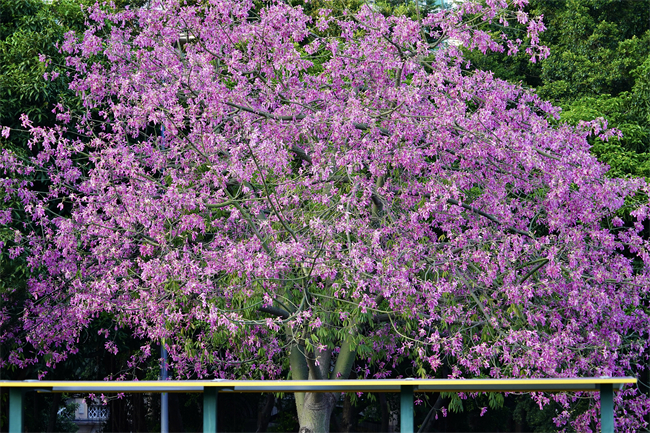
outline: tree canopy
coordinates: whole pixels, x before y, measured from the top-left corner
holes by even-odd
[[[610,165],[610,176],[650,176],[650,110],[648,90],[650,86],[650,0],[532,0],[526,8],[530,13],[543,16],[547,30],[540,36],[541,42],[550,48],[550,57],[537,63],[530,63],[527,56],[521,53],[510,57],[501,53],[484,54],[479,52],[466,54],[476,68],[493,71],[498,77],[534,88],[538,94],[563,108],[561,119],[572,124],[601,117],[606,118],[610,125],[623,133],[622,139],[594,144],[592,151],[600,160]],[[514,37],[525,39],[525,28],[515,22],[509,27],[489,26],[494,38],[505,32]]]
[[[2,330],[0,342],[13,341],[14,350],[0,362],[24,367],[45,358],[51,367],[78,350],[80,334],[98,317],[112,317],[111,326],[101,330],[108,350],[117,352],[110,329],[127,328],[137,339],[166,345],[179,377],[272,378],[289,368],[293,379],[348,377],[352,368],[365,377],[389,377],[402,362],[410,363],[413,376],[437,376],[445,366],[453,377],[499,377],[628,375],[644,367],[648,344],[647,294],[650,258],[643,232],[648,222],[648,187],[644,180],[606,178],[607,167],[590,154],[589,135],[605,140],[612,135],[598,120],[575,127],[557,124],[558,110],[528,90],[481,71],[471,71],[456,44],[485,51],[505,49],[473,24],[480,19],[496,22],[514,18],[528,27],[530,47],[506,38],[504,48],[542,59],[547,53],[537,36],[544,26],[521,10],[525,2],[467,3],[417,19],[383,15],[367,5],[350,14],[321,9],[314,20],[302,7],[279,2],[211,1],[190,4],[162,0],[149,8],[111,12],[96,6],[87,10],[90,27],[83,35],[68,32],[62,46],[72,73],[70,86],[82,100],[81,116],[60,103],[55,127],[35,127],[26,115],[21,121],[40,150],[32,159],[6,149],[0,160],[3,194],[19,202],[27,215],[24,232],[2,246],[12,258],[24,257],[33,272],[18,321]],[[330,394],[296,395],[301,429],[325,432],[336,398]],[[633,431],[643,425],[650,403],[633,388],[618,395],[619,427]],[[566,409],[555,422],[585,428],[596,419],[597,405],[575,419],[567,410],[573,397],[556,396]],[[3,323],[9,323],[13,299],[9,288],[0,311]],[[135,366],[153,355],[150,343],[129,361]],[[627,225],[618,216],[621,208],[632,209],[634,221]],[[17,212],[4,209],[1,222],[9,224]]]

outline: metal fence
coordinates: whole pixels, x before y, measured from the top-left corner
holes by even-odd
[[[485,379],[387,379],[365,380],[299,380],[283,381],[279,380],[259,381],[238,380],[154,381],[38,381],[0,381],[0,388],[9,388],[9,433],[23,433],[23,391],[50,392],[66,392],[109,393],[134,392],[154,393],[171,392],[190,392],[203,393],[203,432],[217,433],[217,393],[223,392],[400,392],[400,433],[414,433],[413,409],[414,393],[419,392],[577,392],[599,392],[601,408],[601,431],[605,433],[614,433],[614,415],[613,394],[627,384],[632,385],[636,384],[636,378],[628,377],[596,377],[591,378]],[[97,405],[97,416],[109,415],[101,411],[105,407]]]

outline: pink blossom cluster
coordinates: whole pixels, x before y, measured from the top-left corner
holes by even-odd
[[[648,187],[643,179],[607,179],[607,167],[590,155],[587,136],[601,125],[556,126],[557,109],[527,90],[494,78],[490,72],[468,71],[459,48],[443,41],[453,38],[470,48],[516,52],[523,42],[502,39],[475,29],[473,22],[514,16],[528,25],[532,44],[526,48],[533,59],[547,55],[537,36],[544,24],[522,12],[525,1],[470,3],[414,21],[405,17],[386,17],[368,7],[340,16],[324,9],[315,20],[301,9],[276,0],[260,6],[245,0],[209,0],[199,7],[161,0],[147,8],[114,13],[96,6],[87,10],[90,27],[83,35],[69,33],[63,46],[73,75],[72,87],[83,100],[85,111],[81,116],[58,106],[59,126],[47,129],[30,127],[33,143],[43,150],[28,162],[5,150],[0,159],[3,192],[22,201],[28,218],[25,235],[5,247],[26,256],[34,272],[18,326],[0,334],[0,341],[14,340],[18,347],[0,361],[22,367],[47,356],[50,367],[76,351],[80,335],[99,314],[112,314],[115,324],[150,342],[166,341],[175,374],[181,377],[275,378],[287,372],[289,348],[298,344],[320,361],[336,360],[346,343],[356,355],[357,372],[368,377],[390,377],[401,360],[410,359],[419,375],[435,377],[444,364],[452,377],[548,377],[637,375],[647,365],[649,322]],[[643,427],[650,403],[633,388],[617,396],[619,427],[631,432]],[[598,412],[596,401],[592,411],[575,420],[561,413],[556,420],[588,432]],[[10,294],[5,294],[0,319],[8,322]],[[48,178],[46,191],[32,187],[35,178]],[[567,409],[576,396],[558,396]],[[134,365],[151,356],[147,346]],[[107,339],[110,352],[119,349]]]

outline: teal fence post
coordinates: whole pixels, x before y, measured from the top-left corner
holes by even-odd
[[[169,406],[168,393],[162,391],[161,396],[161,433],[169,433],[169,423],[168,425],[169,417]],[[168,354],[165,347],[165,340],[163,339],[161,343],[161,356],[162,360],[161,371],[161,380],[168,380],[168,364],[167,362]]]
[[[217,433],[217,403],[218,387],[204,387],[203,398],[203,433]]]
[[[414,433],[414,386],[410,385],[402,385],[400,388],[400,433]]]
[[[23,388],[13,388],[13,387],[9,389],[9,427],[8,429],[9,433],[23,433]]]
[[[601,419],[601,433],[614,433],[614,416],[613,393],[613,384],[601,384],[600,387]]]

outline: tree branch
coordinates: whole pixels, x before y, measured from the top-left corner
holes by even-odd
[[[447,203],[450,204],[463,207],[463,208],[486,218],[495,223],[499,225],[504,225],[501,221],[494,216],[469,205],[460,202],[454,199],[447,199]],[[505,230],[518,234],[531,238],[533,237],[530,232],[525,232],[510,226],[507,226]]]
[[[262,307],[258,308],[258,311],[269,314],[279,317],[284,320],[288,319],[291,315],[286,311],[280,308],[270,306],[268,307]]]
[[[540,263],[525,275],[519,283],[520,284],[524,283],[525,281],[535,273],[549,262],[549,260],[547,259],[543,259]]]
[[[349,376],[356,357],[356,350],[353,350],[349,339],[346,339],[341,346],[335,365],[330,377],[332,380],[341,379],[347,379]]]

